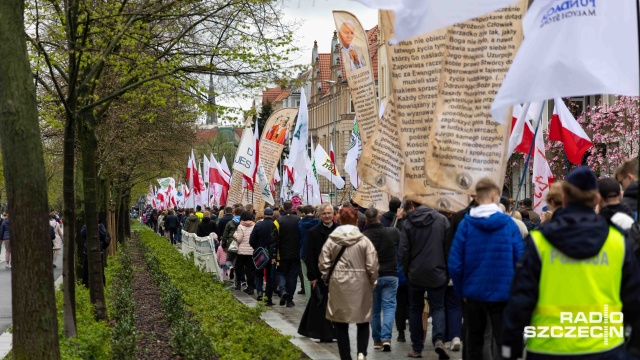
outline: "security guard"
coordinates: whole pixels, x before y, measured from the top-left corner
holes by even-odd
[[[599,200],[596,176],[587,166],[580,166],[571,172],[562,184],[564,208],[558,209],[552,220],[540,229],[532,231],[527,241],[527,246],[516,270],[509,302],[503,315],[502,354],[504,359],[522,358],[523,346],[523,333],[526,339],[527,360],[552,359],[629,359],[624,343],[624,327],[622,323],[634,324],[640,315],[640,269],[634,256],[631,245],[617,228],[609,226],[606,220],[595,213],[594,209]]]

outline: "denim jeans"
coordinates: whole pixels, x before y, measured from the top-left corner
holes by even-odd
[[[282,292],[283,288],[287,295],[286,300],[291,301],[292,300],[296,290],[298,275],[301,266],[299,259],[288,259],[286,260],[280,260],[279,265],[277,269],[278,277],[278,284]]]
[[[456,296],[452,286],[447,286],[445,293],[445,299],[446,319],[447,327],[445,339],[447,341],[452,341],[456,337],[461,338],[462,314],[460,299]]]
[[[447,286],[447,282],[438,288],[428,288],[409,283],[410,321],[410,329],[412,345],[413,350],[417,352],[422,352],[424,345],[424,331],[422,321],[422,316],[424,308],[424,296],[425,290],[428,294],[428,302],[430,309],[430,314],[432,318],[432,342],[434,345],[437,340],[445,341],[446,322],[444,304],[445,293]]]
[[[384,276],[378,278],[376,287],[373,292],[373,315],[371,323],[372,333],[372,337],[375,342],[391,340],[393,324],[395,318],[396,304],[396,296],[398,285],[398,278],[394,276]]]

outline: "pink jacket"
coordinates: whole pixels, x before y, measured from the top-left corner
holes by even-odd
[[[218,246],[217,254],[217,260],[219,265],[221,266],[225,266],[226,264],[226,260],[227,256],[226,253],[222,247],[223,246]]]
[[[250,235],[255,225],[256,224],[252,221],[245,220],[240,222],[240,224],[234,234],[234,238],[236,239],[238,246],[238,255],[253,255],[253,249],[250,244]]]

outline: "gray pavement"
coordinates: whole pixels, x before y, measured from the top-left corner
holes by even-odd
[[[0,254],[0,334],[4,333],[8,327],[12,324],[11,281],[11,269],[5,269],[5,253],[4,246],[2,246],[2,250]],[[53,282],[62,275],[62,251],[58,258],[56,264],[57,268],[54,269]]]
[[[306,296],[295,294],[294,299],[295,307],[289,308],[277,305],[279,300],[274,294],[274,306],[267,309],[261,317],[272,327],[277,329],[282,333],[293,337],[291,342],[302,349],[311,359],[319,359],[326,360],[339,358],[337,342],[329,343],[320,343],[297,334],[297,329],[306,306]],[[397,334],[394,323],[392,347],[392,352],[383,352],[373,349],[373,339],[369,341],[367,360],[374,360],[383,359],[385,360],[405,358],[411,347],[407,323],[406,337],[408,342],[402,343],[396,342]],[[439,359],[430,341],[431,335],[431,322],[429,328],[424,349],[422,353],[424,359]],[[240,291],[233,291],[234,296],[240,301],[250,306],[254,306],[257,302],[254,296],[249,296]],[[352,357],[356,359],[356,326],[351,324],[350,331]],[[449,351],[451,359],[461,359],[461,351]]]

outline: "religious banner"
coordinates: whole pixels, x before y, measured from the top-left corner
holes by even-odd
[[[371,62],[367,35],[357,18],[351,13],[344,11],[333,11],[334,20],[341,48],[340,52],[341,60],[349,86],[361,135],[362,144],[366,144],[373,132],[378,121],[377,87],[374,78],[374,70]]]
[[[471,194],[480,178],[489,177],[502,187],[508,159],[508,143],[511,124],[511,114],[499,123],[494,120],[490,112],[493,101],[522,41],[522,19],[528,3],[524,0],[492,13],[448,28],[443,51],[441,73],[433,123],[428,138],[428,150],[424,161],[425,172],[432,185]],[[436,56],[437,50],[425,51],[427,56]]]
[[[274,172],[282,154],[289,131],[294,129],[294,122],[298,113],[298,109],[292,108],[284,108],[272,113],[265,125],[260,140],[260,160],[269,183],[272,182]]]

